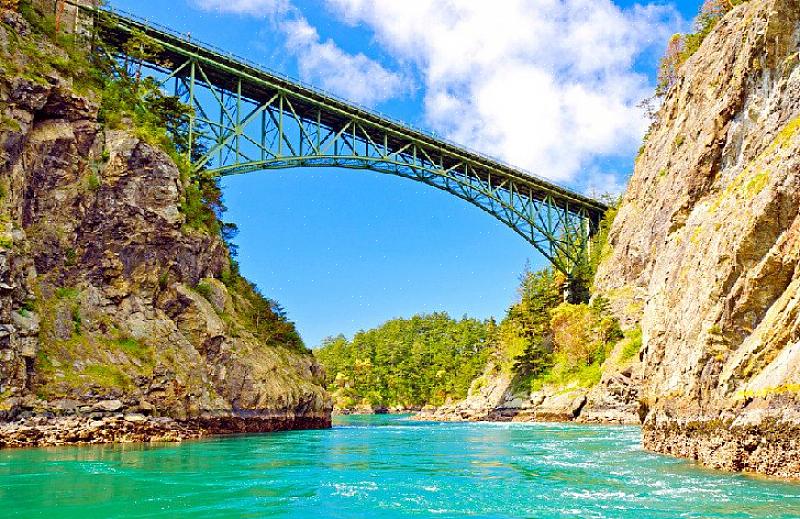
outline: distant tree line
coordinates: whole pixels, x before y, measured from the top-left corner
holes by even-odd
[[[445,313],[435,313],[427,315],[417,315],[408,319],[393,319],[372,330],[359,332],[350,341],[342,336],[326,339],[321,348],[314,352],[326,369],[329,387],[339,408],[351,408],[359,406],[382,407],[399,406],[409,408],[428,404],[441,405],[449,399],[461,399],[466,396],[470,383],[483,370],[489,350],[488,335],[492,327],[490,322],[466,318],[454,319]]]
[[[591,386],[600,380],[602,365],[620,340],[625,340],[623,361],[631,360],[638,352],[642,338],[636,329],[624,334],[603,297],[595,296],[591,303],[571,304],[563,302],[564,275],[548,267],[537,271],[526,270],[521,277],[517,300],[509,309],[499,325],[493,320],[453,319],[444,313],[415,316],[409,319],[394,319],[372,330],[359,332],[351,341],[342,336],[327,339],[315,353],[326,369],[328,386],[339,408],[440,405],[449,400],[464,399],[471,385],[478,387],[499,370],[508,373],[519,391],[536,390],[546,385],[565,386]],[[607,238],[617,209],[611,207],[593,240],[592,253],[581,272],[590,283],[598,266],[608,253]]]

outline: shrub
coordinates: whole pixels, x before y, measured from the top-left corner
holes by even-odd
[[[169,270],[165,269],[159,276],[158,281],[158,285],[161,290],[162,290],[166,289],[169,283]]]
[[[592,280],[593,281],[600,263],[611,254],[611,248],[608,242],[610,231],[619,209],[619,198],[613,201],[610,201],[609,208],[600,222],[596,234],[592,237],[589,255],[589,273]]]
[[[630,360],[638,355],[642,345],[642,333],[641,328],[637,328],[627,333],[625,337],[625,343],[622,349],[621,355],[620,357],[623,362]]]
[[[688,60],[699,48],[704,40],[717,24],[732,8],[748,0],[705,0],[694,22],[694,32],[686,35],[676,34],[670,38],[664,55],[659,66],[656,96],[664,96],[675,83],[679,75],[679,70],[682,64]]]
[[[181,211],[185,216],[185,226],[190,229],[215,233],[220,233],[222,229],[219,219],[208,203],[210,193],[215,189],[208,182],[192,181],[186,186],[183,200],[180,207]]]
[[[71,310],[71,316],[73,324],[73,329],[74,333],[80,335],[82,328],[82,318],[80,313],[80,309],[79,305],[75,304]]]
[[[683,61],[683,57],[686,44],[684,35],[680,34],[674,34],[668,42],[665,53],[660,62],[657,75],[657,80],[656,95],[660,96],[665,95],[668,90],[674,85],[678,77],[678,71]]]
[[[65,266],[75,266],[77,259],[77,251],[73,248],[68,248],[65,253]]]
[[[200,282],[195,286],[195,291],[207,299],[211,299],[210,298],[212,294],[212,290],[211,286],[204,282]]]
[[[87,187],[90,191],[94,192],[100,189],[101,185],[100,179],[98,175],[93,173],[88,176],[87,181]]]
[[[592,305],[563,303],[552,311],[551,324],[555,349],[559,353],[565,354],[570,367],[577,367],[582,364],[587,366],[597,362],[602,364],[610,348],[622,335],[617,321],[605,312],[599,304]]]

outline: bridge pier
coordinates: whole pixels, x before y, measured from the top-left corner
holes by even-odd
[[[55,16],[57,32],[86,36],[90,35],[92,30],[93,20],[91,15],[80,8],[96,9],[100,4],[100,0],[33,0],[32,3],[35,8],[43,14],[47,16]]]
[[[562,293],[564,301],[571,304],[587,303],[590,298],[590,293],[587,285],[585,281],[575,277],[569,276],[562,286]]]

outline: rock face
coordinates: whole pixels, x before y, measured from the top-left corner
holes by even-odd
[[[41,74],[13,74],[32,66],[18,48],[34,46],[32,53],[60,54],[60,50],[35,37],[20,16],[1,10],[0,53],[4,57],[0,74],[0,423],[0,445],[195,437],[205,434],[330,426],[331,402],[322,387],[322,372],[312,355],[298,341],[291,325],[270,311],[256,310],[257,299],[250,285],[230,272],[229,252],[217,234],[187,228],[183,211],[187,183],[168,154],[126,131],[106,131],[98,121],[98,103],[91,93],[84,93],[55,70],[42,66]]]
[[[800,114],[800,2],[796,0],[750,0],[727,14],[683,67],[676,84],[669,90],[636,164],[635,171],[611,231],[609,256],[600,267],[596,287],[612,300],[621,318],[640,322],[643,334],[644,381],[641,396],[646,448],[693,458],[715,467],[800,477]]]
[[[627,362],[620,366],[615,361],[620,352],[614,351],[610,357],[600,382],[593,387],[546,387],[540,390],[531,392],[515,383],[513,377],[490,362],[483,374],[474,381],[465,400],[436,407],[426,408],[416,414],[415,419],[426,421],[572,421],[583,423],[625,424],[640,424],[638,394],[640,380],[641,364],[637,362]]]

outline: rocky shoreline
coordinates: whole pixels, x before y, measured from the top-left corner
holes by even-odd
[[[342,416],[351,415],[375,415],[398,414],[407,414],[420,412],[422,408],[416,407],[411,408],[397,407],[367,407],[345,408],[338,408],[334,407],[332,413],[334,416],[338,415]]]
[[[219,435],[251,433],[261,433],[307,429],[325,429],[331,427],[331,417],[325,414],[312,414],[300,415],[267,413],[260,415],[253,413],[209,415],[183,420],[166,417],[146,416],[140,412],[96,412],[89,415],[55,416],[48,414],[27,417],[0,423],[0,448],[41,447],[82,444],[176,442]]]
[[[694,460],[714,469],[729,471],[745,472],[790,479],[800,479],[800,426],[796,423],[774,420],[767,420],[752,424],[742,425],[714,420],[684,422],[670,421],[642,427],[643,448],[651,451]]]
[[[614,363],[617,353],[615,352],[599,383],[590,388],[578,387],[555,387],[549,386],[537,391],[528,392],[518,387],[511,375],[491,365],[471,387],[466,399],[438,407],[425,407],[413,417],[418,421],[533,421],[639,425],[641,421],[639,413],[639,392],[641,365],[635,362],[620,366]]]
[[[535,395],[533,400],[518,402],[511,402],[510,406],[476,409],[462,406],[458,404],[451,404],[439,407],[422,409],[411,418],[418,421],[463,422],[569,422],[602,425],[641,425],[637,414],[623,412],[601,413],[585,411],[588,399],[585,392],[576,391],[558,395],[545,397],[541,395]]]

